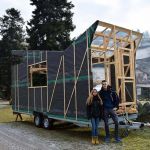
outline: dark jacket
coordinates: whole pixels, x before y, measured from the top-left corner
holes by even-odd
[[[113,108],[119,108],[119,98],[117,94],[113,89],[108,86],[107,91],[108,93],[107,94],[111,95],[109,96],[112,102],[113,106]],[[105,89],[101,88],[101,91],[100,89],[99,94],[104,104],[105,98],[106,94],[105,96],[106,91],[103,90]]]
[[[98,96],[94,96],[93,99],[92,103],[91,104],[87,104],[87,118],[89,119],[98,117],[101,118],[103,113],[103,109],[101,103],[100,102],[100,98],[99,100]]]

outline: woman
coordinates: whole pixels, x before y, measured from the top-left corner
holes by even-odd
[[[103,104],[101,99],[96,89],[93,89],[90,94],[88,98],[86,103],[87,107],[87,115],[88,119],[91,119],[92,129],[92,144],[99,144],[98,135],[98,127],[100,119],[102,116],[102,106]]]

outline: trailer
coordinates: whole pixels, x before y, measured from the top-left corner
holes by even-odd
[[[82,126],[90,126],[90,122],[86,116],[86,100],[91,90],[94,88],[100,87],[101,81],[105,79],[119,95],[120,99],[119,109],[117,112],[120,121],[124,121],[124,114],[128,120],[137,118],[136,92],[135,73],[135,61],[136,51],[142,37],[141,33],[111,24],[100,21],[96,21],[82,34],[75,40],[72,43],[67,49],[61,51],[35,50],[13,50],[12,53],[13,58],[12,75],[12,109],[15,114],[26,114],[34,116],[34,125],[40,127],[51,128],[55,120],[59,120],[73,123]],[[103,127],[103,122],[101,124]]]

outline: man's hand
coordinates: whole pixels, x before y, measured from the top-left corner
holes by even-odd
[[[119,106],[118,106],[113,109],[115,111],[119,110]]]
[[[117,106],[116,109],[116,111],[119,110],[119,106]]]

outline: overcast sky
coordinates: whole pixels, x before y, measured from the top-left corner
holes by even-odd
[[[71,35],[72,38],[79,35],[80,34],[86,30],[91,24],[97,20],[101,20],[102,21],[107,22],[135,30],[140,29],[141,32],[148,30],[150,33],[150,0],[72,0],[72,2],[75,6],[73,10],[74,13],[73,22],[76,26],[76,28],[72,34]],[[4,14],[6,9],[14,7],[15,8],[21,11],[22,16],[25,20],[26,21],[30,19],[32,14],[32,10],[34,10],[34,6],[30,6],[30,0],[0,0],[1,4],[0,5],[0,17]]]

